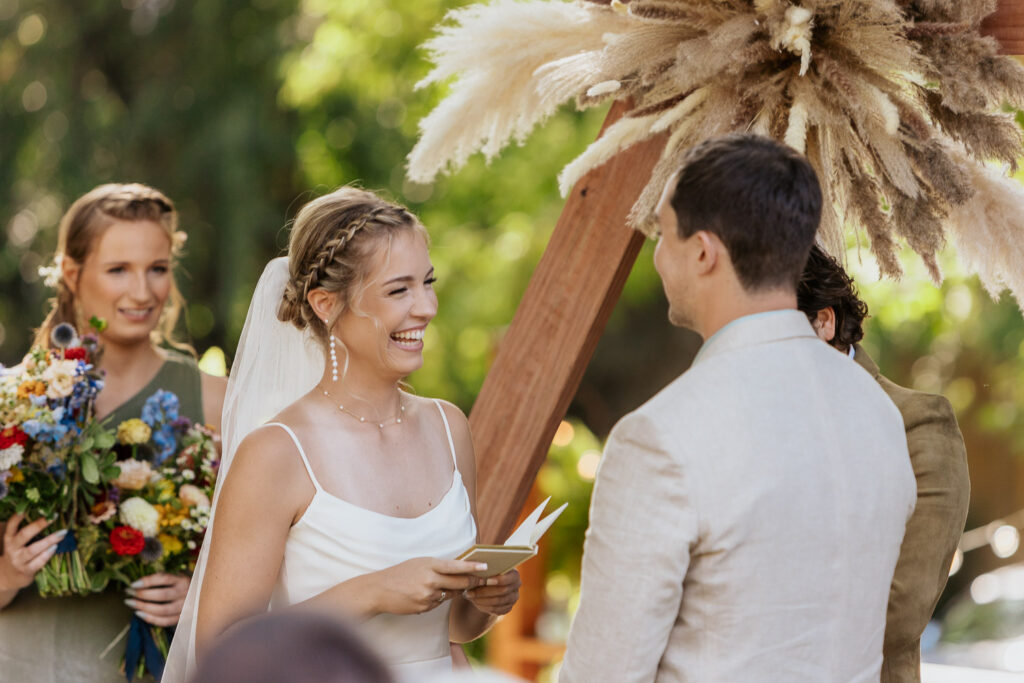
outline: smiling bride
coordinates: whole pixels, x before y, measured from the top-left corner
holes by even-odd
[[[224,459],[213,517],[163,681],[183,681],[217,638],[238,621],[273,608],[321,609],[358,619],[363,634],[402,679],[415,680],[451,669],[449,641],[466,642],[482,635],[496,616],[508,612],[518,597],[519,577],[514,571],[484,580],[472,575],[481,565],[451,559],[477,540],[474,454],[466,417],[450,403],[411,395],[400,388],[401,380],[422,365],[423,334],[438,310],[426,230],[409,211],[362,190],[347,186],[304,205],[292,227],[288,257],[272,260],[257,285],[231,374],[224,414]]]

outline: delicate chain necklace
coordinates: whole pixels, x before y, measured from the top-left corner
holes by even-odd
[[[402,423],[405,410],[405,406],[399,392],[399,411],[393,416],[382,421],[376,422],[378,428],[382,430],[386,426],[393,423],[398,424]],[[341,411],[357,419],[362,423],[373,422],[346,407],[342,404],[338,404],[337,408]],[[322,389],[322,394],[330,400],[334,400],[328,390]]]

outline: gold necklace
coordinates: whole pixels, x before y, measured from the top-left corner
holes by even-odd
[[[402,424],[405,410],[405,406],[399,393],[399,412],[387,419],[376,423],[379,429],[383,430],[384,427],[390,424]],[[365,417],[358,414],[341,404],[337,404],[337,408],[341,411],[357,419],[362,423],[373,422]],[[323,395],[330,400],[334,400],[328,390],[321,387]]]

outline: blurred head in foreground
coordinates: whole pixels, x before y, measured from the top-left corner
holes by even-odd
[[[221,638],[205,655],[191,683],[351,683],[394,683],[394,679],[384,664],[352,630],[342,622],[327,615],[296,611],[281,611],[247,620]]]

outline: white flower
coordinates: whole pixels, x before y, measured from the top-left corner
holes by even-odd
[[[0,470],[7,470],[21,462],[24,451],[24,447],[19,444],[14,444],[0,451]]]
[[[46,396],[51,399],[63,398],[69,396],[73,391],[77,366],[75,361],[63,360],[55,360],[42,373],[41,378],[47,385]]]
[[[156,509],[142,498],[133,497],[120,503],[120,518],[123,523],[136,529],[147,537],[153,537],[157,534],[160,515]]]
[[[182,478],[189,481],[193,480],[195,477],[195,473],[190,470],[184,470],[181,474]]]
[[[180,488],[178,496],[181,501],[186,505],[190,507],[205,508],[209,508],[211,504],[207,495],[197,486],[190,484],[185,484]]]
[[[197,546],[196,542],[192,540],[187,541],[187,546],[190,550],[194,550]]]
[[[122,473],[113,481],[120,489],[135,490],[143,488],[149,481],[153,473],[152,469],[149,462],[131,459],[127,459],[116,463]]]

